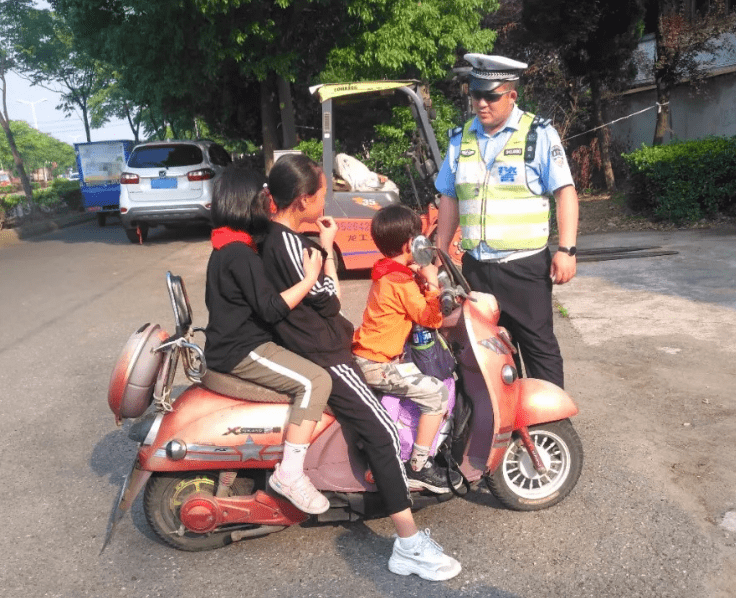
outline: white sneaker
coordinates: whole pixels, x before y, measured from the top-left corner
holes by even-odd
[[[388,567],[391,572],[401,575],[409,575],[413,573],[424,579],[432,581],[440,581],[450,579],[459,574],[461,570],[461,564],[451,556],[444,554],[442,547],[430,538],[430,529],[418,532],[419,538],[413,547],[406,549],[402,548],[398,536],[394,542],[392,555],[389,560]]]
[[[326,512],[330,506],[329,500],[316,489],[309,478],[304,474],[295,481],[289,484],[279,478],[279,464],[276,464],[275,470],[269,479],[269,485],[272,489],[286,498],[302,511],[306,513],[315,515]]]

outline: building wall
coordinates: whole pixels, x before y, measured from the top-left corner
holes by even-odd
[[[712,135],[725,136],[736,136],[736,70],[708,78],[697,93],[689,85],[681,85],[673,89],[670,100],[670,130],[665,137],[665,144],[673,140],[692,140]],[[648,108],[645,112],[611,125],[612,137],[629,150],[639,148],[642,144],[651,145],[654,134],[657,113],[656,102],[656,90],[652,87],[648,87],[629,92],[620,97],[616,104],[607,110],[607,120],[613,120]]]
[[[702,54],[697,58],[710,73],[697,92],[689,85],[683,84],[673,89],[670,99],[670,130],[665,137],[665,141],[697,139],[711,135],[736,136],[736,51],[736,34],[725,34],[719,51],[714,54]],[[657,112],[653,73],[653,65],[655,57],[655,39],[653,34],[647,34],[640,40],[636,59],[638,70],[631,89],[620,96],[606,110],[606,120],[610,121],[648,109],[644,112],[611,125],[612,137],[628,150],[638,149],[642,144],[651,145],[654,134]]]

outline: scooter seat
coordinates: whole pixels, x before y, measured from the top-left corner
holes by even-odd
[[[201,385],[210,390],[216,393],[230,397],[254,402],[273,403],[292,403],[291,398],[286,394],[280,393],[254,383],[242,379],[233,375],[216,372],[208,369],[201,379]],[[325,413],[333,414],[329,407],[325,407]]]
[[[290,403],[291,399],[288,395],[274,391],[254,383],[242,379],[233,375],[216,372],[208,369],[202,377],[201,380],[202,385],[208,389],[219,394],[231,397],[255,402],[276,403]]]

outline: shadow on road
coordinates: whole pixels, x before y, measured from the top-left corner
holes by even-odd
[[[421,596],[425,598],[444,598],[457,592],[457,584],[463,577],[462,571],[458,578],[444,582],[432,582],[421,579],[415,575],[403,576],[392,574],[387,571],[387,562],[392,550],[393,539],[379,535],[361,522],[345,525],[346,531],[335,539],[337,551],[351,568],[355,577],[365,579],[374,584],[379,595],[385,597]],[[472,585],[466,582],[461,589],[464,596],[482,596],[488,598],[517,598],[516,595],[483,583]],[[462,554],[454,554],[453,550],[448,549],[450,539],[436,538],[448,554],[452,554],[462,562]],[[474,550],[473,544],[463,540],[464,550]]]
[[[36,243],[41,243],[53,240],[60,240],[66,243],[98,243],[112,245],[137,246],[128,240],[123,227],[118,219],[107,220],[105,227],[98,226],[96,222],[90,222],[27,238],[23,242]],[[209,241],[211,227],[204,225],[191,225],[193,226],[169,227],[160,226],[149,229],[148,237],[142,246],[162,244],[173,242],[196,243]]]
[[[131,423],[129,419],[119,428],[107,434],[95,445],[90,460],[90,467],[98,476],[108,478],[110,502],[110,516],[106,523],[106,533],[112,521],[113,509],[121,493],[126,476],[130,473],[138,449],[138,445],[126,436]],[[143,509],[142,503],[143,491],[141,491],[130,510],[117,525],[117,529],[132,522],[137,531],[144,535],[150,540],[157,543],[163,544],[148,525]],[[104,533],[100,533],[100,538],[104,537]]]

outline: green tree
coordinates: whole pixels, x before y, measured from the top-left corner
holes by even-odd
[[[89,99],[107,83],[108,68],[85,53],[75,50],[73,33],[62,16],[50,10],[29,9],[23,22],[17,44],[18,54],[18,67],[32,83],[59,94],[61,98],[59,107],[68,117],[78,112],[84,125],[87,141],[91,141],[90,128]]]
[[[561,137],[565,138],[570,135],[587,129],[590,121],[590,109],[589,94],[581,77],[573,77],[567,72],[560,56],[559,48],[526,29],[522,22],[523,0],[501,0],[499,10],[486,16],[483,21],[483,26],[496,31],[498,35],[493,48],[494,54],[498,54],[528,63],[529,67],[524,73],[520,82],[518,103],[525,109],[552,120]],[[470,109],[468,97],[466,111]]]
[[[31,172],[40,168],[52,168],[53,174],[65,172],[74,166],[76,159],[73,147],[35,129],[23,121],[12,121],[10,125],[17,148],[22,157],[24,166]],[[6,140],[0,139],[0,161],[4,164],[11,160],[12,152]]]
[[[198,0],[199,7],[208,19],[218,19],[225,15],[238,25],[221,49],[236,61],[243,77],[259,82],[262,134],[267,169],[272,151],[277,146],[276,124],[280,119],[284,133],[283,145],[288,148],[297,135],[290,130],[293,117],[290,82],[330,82],[364,80],[375,78],[415,77],[425,79],[443,78],[454,63],[458,47],[484,51],[492,46],[494,33],[478,29],[483,12],[497,7],[497,0],[348,0],[280,0],[271,4],[240,0]],[[302,35],[302,24],[306,20],[310,25],[310,36]],[[247,19],[231,18],[243,9],[247,10]]]
[[[479,28],[483,15],[498,9],[498,0],[388,0],[354,0],[347,3],[347,14],[352,24],[349,34],[329,52],[326,67],[320,76],[321,82],[332,82],[409,77],[433,81],[445,78],[449,70],[455,63],[459,49],[474,52],[490,52],[496,37],[495,31]]]
[[[8,113],[7,102],[7,86],[6,73],[17,70],[17,43],[18,27],[31,7],[30,0],[1,0],[0,5],[0,88],[2,103],[2,110],[0,110],[0,125],[4,131],[8,146],[23,187],[24,195],[29,203],[33,208],[32,188],[24,166],[23,160],[15,141]]]
[[[78,46],[91,56],[110,64],[135,103],[146,107],[159,130],[178,122],[192,128],[196,120],[205,120],[215,133],[248,139],[262,139],[265,155],[270,156],[275,148],[293,143],[296,137],[291,123],[311,115],[317,104],[307,94],[307,85],[336,78],[355,80],[377,77],[416,76],[426,78],[442,76],[453,65],[458,48],[489,51],[494,33],[475,29],[483,13],[498,6],[496,0],[281,0],[260,3],[253,0],[182,0],[176,3],[129,0],[123,3],[100,0],[58,0],[57,7],[72,27]],[[293,114],[292,105],[305,109]],[[309,35],[303,34],[308,23]]]
[[[127,105],[134,128],[138,121],[146,137],[160,138],[174,132],[179,136],[194,135],[195,119],[205,119],[217,130],[230,133],[233,137],[252,136],[254,128],[252,114],[258,107],[257,93],[253,95],[253,86],[239,75],[236,62],[221,49],[222,39],[226,41],[234,26],[223,16],[221,21],[200,15],[194,0],[183,0],[177,3],[134,0],[124,3],[111,3],[100,0],[59,0],[55,5],[75,33],[75,48],[110,65],[110,72],[114,74],[113,88],[107,98],[104,94],[95,97],[95,107],[110,104],[101,111],[100,118],[105,119],[107,109],[115,112],[121,109],[122,101]]]
[[[113,119],[127,120],[136,144],[140,141],[141,128],[144,118],[144,109],[136,104],[127,90],[115,79],[111,79],[108,84],[97,91],[88,101],[91,117],[90,124],[93,129],[100,128]]]
[[[592,126],[598,130],[598,139],[607,189],[615,189],[615,181],[610,157],[609,140],[604,124],[602,107],[604,90],[614,89],[634,76],[633,63],[634,53],[640,37],[644,12],[642,0],[579,0],[573,3],[562,0],[523,0],[523,24],[530,32],[558,48],[563,63],[569,75],[583,77],[590,86],[592,110]]]

